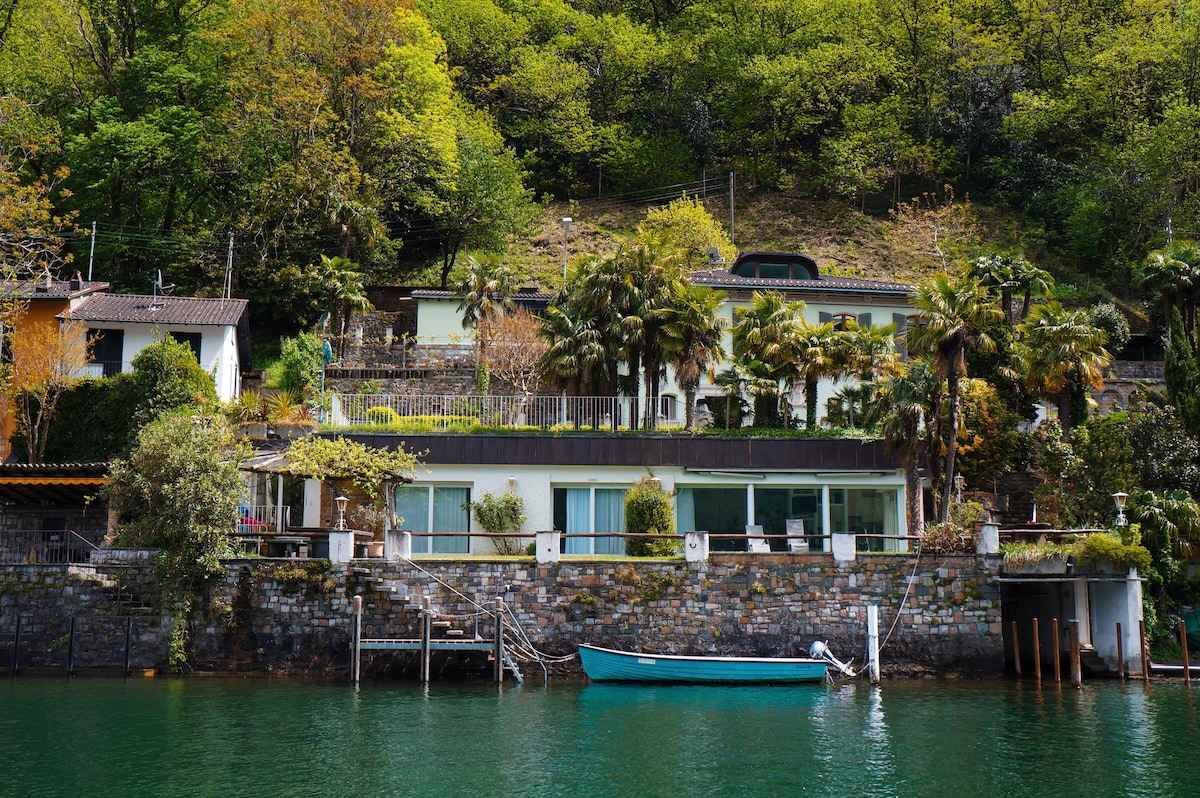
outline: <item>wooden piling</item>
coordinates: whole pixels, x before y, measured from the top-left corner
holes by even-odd
[[[1185,684],[1190,685],[1190,673],[1189,656],[1186,632],[1186,623],[1182,618],[1179,623],[1180,644],[1181,648],[1182,656],[1183,673]]]
[[[1052,630],[1054,642],[1054,679],[1056,684],[1061,683],[1061,643],[1059,623],[1059,619],[1055,616],[1052,620]]]
[[[69,634],[67,658],[66,668],[68,677],[72,675],[74,670],[74,645],[76,622],[76,617],[72,615],[69,630]]]
[[[15,677],[19,669],[19,655],[22,619],[18,614],[16,622],[13,639],[13,648],[11,660],[11,675]]]
[[[421,649],[421,672],[420,676],[422,684],[428,684],[430,680],[430,643],[432,623],[432,603],[429,595],[422,598],[422,626]]]
[[[131,644],[133,621],[132,616],[127,617],[124,652],[123,673],[124,678],[129,678],[131,671]]]
[[[504,603],[502,598],[497,598],[495,602],[494,647],[494,680],[497,685],[502,684],[504,676],[503,620],[504,610]]]
[[[1139,640],[1141,659],[1141,674],[1143,682],[1148,682],[1149,676],[1149,659],[1148,644],[1145,631],[1145,623],[1143,619],[1139,619]]]
[[[1036,617],[1032,619],[1032,624],[1034,651],[1034,664],[1036,680],[1040,683],[1041,679],[1041,659],[1040,648],[1039,621]]]
[[[1012,620],[1011,624],[1013,648],[1015,671],[1019,678],[1022,674],[1018,630],[1018,624],[1016,620]]]
[[[363,600],[361,595],[355,595],[352,600],[352,609],[355,619],[355,623],[353,635],[354,639],[354,645],[352,661],[352,683],[357,686],[360,682],[361,656],[362,628],[362,618]]]
[[[1071,673],[1072,685],[1078,688],[1082,686],[1082,671],[1080,646],[1079,623],[1078,619],[1069,621],[1070,643],[1071,651],[1070,653]]]
[[[1125,668],[1123,648],[1122,629],[1122,624],[1118,621],[1116,624],[1117,663],[1118,680],[1125,681]]]

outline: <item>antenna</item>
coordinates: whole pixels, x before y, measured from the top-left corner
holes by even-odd
[[[162,269],[159,269],[157,279],[153,282],[152,289],[152,301],[149,307],[150,310],[157,310],[159,306],[157,301],[159,297],[160,292],[165,293],[175,288],[174,284],[163,285]]]
[[[233,259],[234,231],[229,231],[229,239],[224,290],[223,295],[224,299],[231,299]]]

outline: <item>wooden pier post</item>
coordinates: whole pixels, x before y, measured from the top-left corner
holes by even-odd
[[[70,623],[66,669],[68,677],[72,675],[74,670],[74,645],[76,622],[76,617],[73,615]]]
[[[1146,637],[1144,619],[1139,619],[1139,639],[1141,659],[1141,673],[1143,682],[1148,682],[1149,676],[1149,660],[1148,643]]]
[[[1186,632],[1186,623],[1182,618],[1179,623],[1180,644],[1182,655],[1183,673],[1185,684],[1190,685],[1190,670],[1188,646]]]
[[[502,598],[495,598],[495,618],[494,631],[495,635],[494,646],[494,680],[497,685],[503,684],[504,674],[503,620],[504,610],[504,602]]]
[[[1125,667],[1123,649],[1122,626],[1119,620],[1116,624],[1117,662],[1118,680],[1125,681]]]
[[[362,627],[362,619],[363,599],[361,595],[355,595],[352,600],[352,609],[355,619],[354,634],[354,644],[352,662],[352,682],[356,687],[360,682]]]
[[[1071,654],[1071,677],[1073,686],[1077,687],[1082,687],[1082,673],[1079,628],[1079,620],[1070,620],[1069,623]]]
[[[1039,621],[1037,617],[1032,618],[1032,626],[1034,646],[1034,663],[1036,680],[1040,683],[1041,679],[1041,665],[1040,648]]]
[[[1055,616],[1052,620],[1052,630],[1054,641],[1054,679],[1056,684],[1061,683],[1061,649],[1059,619]]]
[[[21,626],[22,620],[20,615],[17,615],[13,639],[13,648],[11,662],[11,675],[15,677],[19,669],[19,651],[21,635]]]
[[[131,671],[131,643],[133,620],[132,616],[127,618],[126,629],[124,653],[123,674],[125,678],[129,678]]]
[[[432,617],[432,603],[429,595],[422,598],[422,625],[421,648],[421,671],[420,676],[422,684],[428,684],[430,680],[430,644]]]
[[[1018,630],[1018,622],[1014,619],[1011,623],[1013,649],[1015,670],[1018,677],[1022,675],[1019,641]]]

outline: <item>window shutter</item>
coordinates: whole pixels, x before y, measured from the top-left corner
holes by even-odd
[[[819,323],[823,324],[828,323],[832,321],[832,314],[825,312],[819,312]]]
[[[860,327],[865,328],[870,327],[872,314],[868,313],[860,313],[857,317],[857,322]]]
[[[894,334],[895,350],[899,356],[902,362],[907,362],[908,358],[906,334],[907,332],[907,320],[904,314],[896,313],[892,313],[892,322],[896,329]]]

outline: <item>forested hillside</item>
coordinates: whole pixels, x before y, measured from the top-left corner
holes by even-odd
[[[1021,234],[991,238],[1128,293],[1131,266],[1169,238],[1196,237],[1200,219],[1200,1],[1137,0],[1065,3],[1042,0],[629,0],[625,2],[541,0],[420,0],[415,4],[365,0],[9,0],[0,12],[0,227],[7,239],[65,240],[85,274],[95,220],[95,277],[145,293],[159,267],[184,290],[218,292],[231,261],[235,293],[259,301],[258,322],[287,326],[313,320],[319,307],[321,256],[345,256],[376,281],[402,281],[431,266],[435,280],[467,249],[513,250],[530,265],[552,265],[561,253],[553,226],[535,224],[546,202],[656,192],[663,194],[733,172],[739,192],[780,192],[789,200],[758,208],[741,245],[787,245],[788,208],[843,208],[864,231],[919,195],[986,208],[999,231],[1019,224]],[[826,261],[868,265],[889,252],[866,241],[841,254],[834,234]]]

